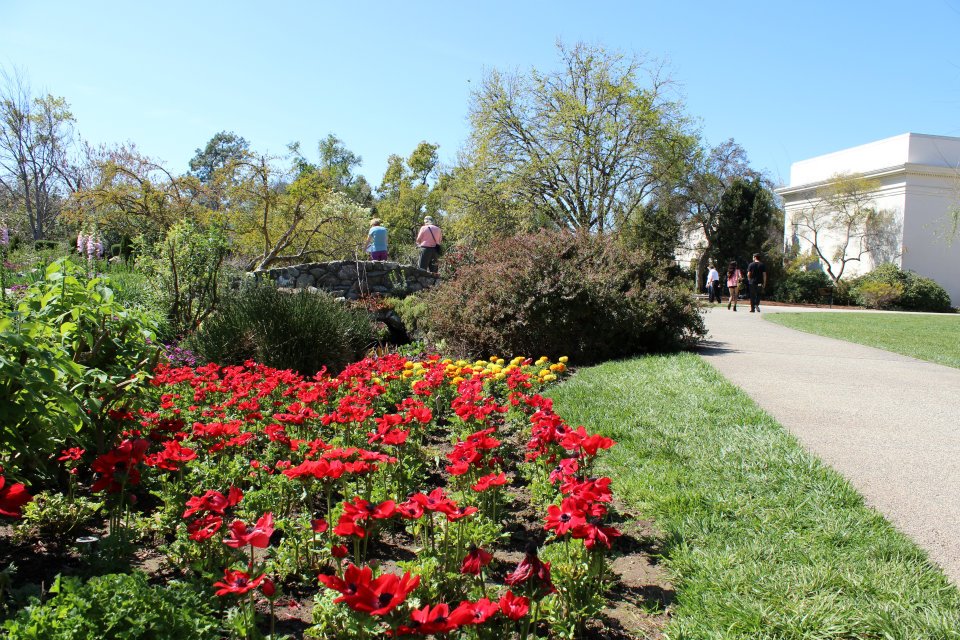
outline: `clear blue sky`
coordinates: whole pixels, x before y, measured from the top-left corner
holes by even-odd
[[[25,70],[34,89],[64,96],[72,106],[80,134],[94,142],[135,142],[142,151],[179,171],[216,131],[229,130],[246,137],[257,151],[281,152],[295,139],[312,158],[318,140],[332,131],[365,160],[361,171],[374,186],[380,183],[388,154],[408,155],[421,140],[439,143],[442,161],[453,162],[467,134],[469,93],[487,69],[551,69],[557,61],[555,41],[581,41],[664,59],[692,117],[698,119],[704,138],[713,145],[731,137],[745,147],[754,167],[766,171],[777,182],[788,181],[791,162],[905,132],[960,136],[960,0],[788,2],[765,1],[695,2],[603,1],[369,2],[201,1],[129,2],[0,0],[0,67]]]

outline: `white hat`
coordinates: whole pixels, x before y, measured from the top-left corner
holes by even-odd
[[[433,224],[434,220],[432,216],[425,216],[423,220],[424,224]]]

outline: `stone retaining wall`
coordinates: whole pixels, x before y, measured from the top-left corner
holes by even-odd
[[[385,261],[335,261],[323,263],[311,263],[254,272],[254,277],[272,280],[278,287],[301,289],[321,289],[338,296],[355,299],[362,295],[377,294],[403,296],[438,284],[439,276],[416,267]]]

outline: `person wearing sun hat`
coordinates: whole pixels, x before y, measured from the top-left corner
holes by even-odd
[[[438,260],[441,251],[442,233],[441,229],[435,225],[433,217],[428,215],[424,217],[423,224],[418,233],[416,239],[416,243],[419,250],[419,259],[418,264],[419,268],[436,273],[438,270]]]
[[[368,242],[367,251],[372,261],[384,261],[388,259],[388,233],[382,222],[379,218],[373,218],[370,222],[371,227],[368,233]]]

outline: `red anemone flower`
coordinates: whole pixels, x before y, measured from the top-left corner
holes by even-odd
[[[587,514],[583,507],[583,501],[568,497],[563,499],[560,506],[554,505],[549,506],[544,528],[548,530],[554,530],[557,536],[561,536],[575,528],[586,523]]]
[[[224,581],[214,583],[214,587],[221,587],[216,592],[216,596],[235,595],[243,595],[256,588],[265,580],[266,576],[263,575],[253,578],[246,572],[236,570],[224,569]]]
[[[504,485],[507,481],[505,473],[502,472],[498,473],[493,473],[480,477],[476,483],[472,485],[472,489],[477,492],[482,492],[494,487]]]
[[[96,492],[106,489],[110,493],[119,493],[123,484],[134,485],[138,484],[140,480],[140,472],[135,466],[143,461],[149,444],[147,440],[139,439],[127,439],[113,450],[99,456],[91,465],[91,470],[100,475],[99,479],[91,486],[91,491]]]
[[[268,512],[259,518],[255,525],[250,526],[239,520],[236,520],[230,524],[230,535],[224,539],[224,544],[233,548],[239,548],[249,546],[260,548],[266,548],[269,544],[269,540],[274,530],[272,513]]]
[[[196,541],[203,541],[212,538],[215,534],[219,532],[223,524],[223,518],[214,514],[209,514],[195,520],[187,525],[187,530],[189,534],[189,539]]]
[[[219,515],[223,515],[226,509],[239,503],[243,496],[242,490],[232,486],[225,497],[220,491],[210,490],[206,491],[202,496],[196,497],[192,497],[186,502],[187,508],[184,512],[182,517],[186,518],[195,513],[202,511],[208,511]]]
[[[25,486],[21,483],[8,483],[6,478],[0,475],[0,515],[15,518],[20,518],[22,514],[21,510],[24,505],[32,500],[32,496],[26,491]],[[2,468],[0,468],[0,474],[2,474]]]
[[[464,558],[460,571],[461,573],[466,574],[479,575],[481,571],[482,567],[489,565],[493,558],[492,554],[478,547],[473,547]]]
[[[552,593],[554,589],[550,573],[550,563],[541,561],[538,557],[536,547],[531,547],[527,551],[525,556],[512,573],[507,576],[504,581],[508,586],[514,586],[530,584],[535,588],[543,588]]]
[[[477,625],[485,622],[500,610],[498,603],[492,602],[486,598],[482,598],[474,603],[467,601],[463,601],[451,615],[451,618],[459,619],[460,615],[470,614],[470,620],[461,624],[466,625]]]
[[[515,596],[509,589],[501,598],[499,602],[499,609],[510,619],[516,621],[526,616],[529,610],[529,599],[523,596]]]

